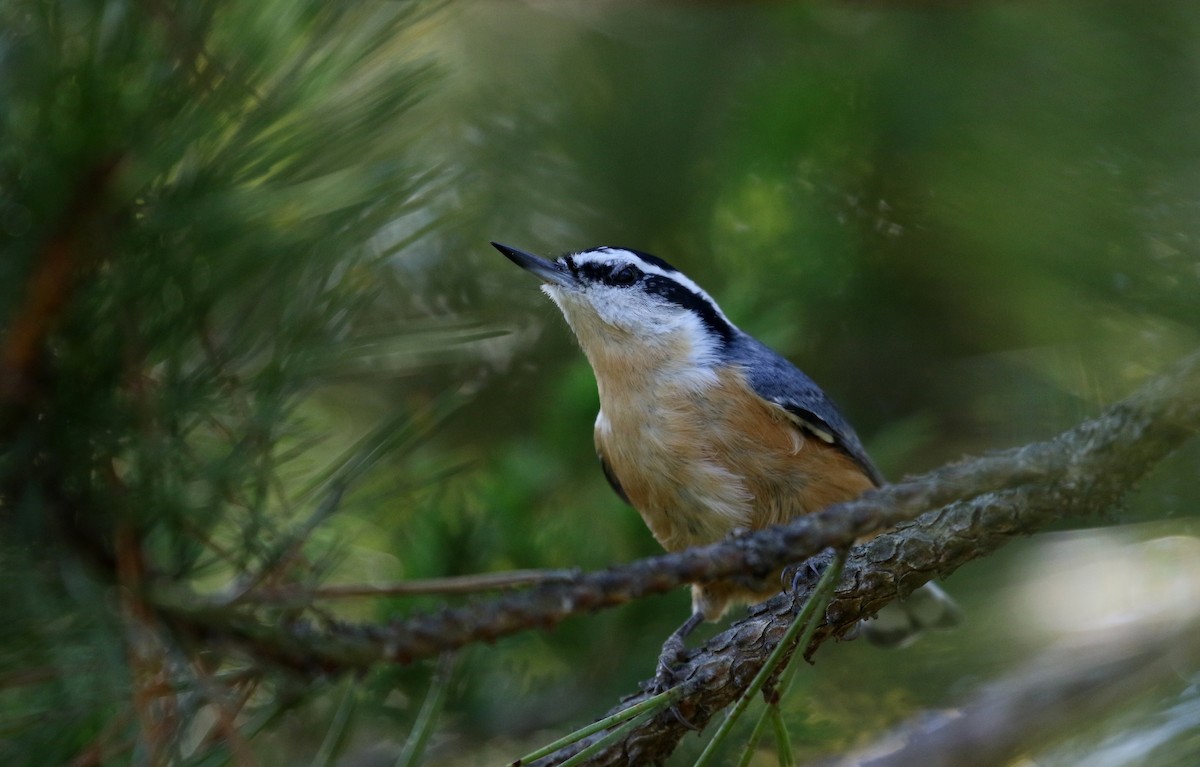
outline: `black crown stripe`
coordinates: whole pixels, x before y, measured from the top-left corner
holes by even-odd
[[[664,260],[646,252],[630,248],[620,248],[634,254],[647,263],[657,267],[665,271],[673,273],[677,273],[680,271]]]

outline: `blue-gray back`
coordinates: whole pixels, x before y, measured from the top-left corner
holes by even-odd
[[[802,420],[814,422],[814,427],[826,429],[833,437],[835,443],[856,461],[877,485],[885,483],[882,474],[870,459],[857,435],[835,404],[816,383],[790,362],[758,340],[739,330],[728,350],[732,360],[743,365],[751,385],[758,395],[781,406]]]

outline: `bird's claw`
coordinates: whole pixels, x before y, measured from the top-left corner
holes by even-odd
[[[682,661],[685,648],[682,638],[672,635],[664,644],[657,666],[655,678],[651,684],[649,692],[656,695],[665,692],[679,684],[674,666]],[[683,715],[676,703],[672,703],[668,709],[678,722],[687,729],[699,732],[700,728]]]
[[[685,660],[686,652],[685,637],[689,635],[699,623],[701,619],[700,614],[693,614],[684,624],[664,641],[656,666],[655,677],[648,686],[648,693],[655,695],[663,693],[680,684],[676,667]],[[679,723],[688,729],[699,731],[700,728],[683,715],[676,703],[671,703],[669,710]]]
[[[810,558],[802,562],[790,565],[783,571],[782,580],[789,585],[790,593],[796,593],[800,588],[801,583],[805,581],[817,581],[829,563],[814,558]]]
[[[676,682],[674,669],[684,658],[686,647],[683,638],[673,633],[664,643],[657,662],[655,677],[651,687],[651,692],[658,694],[664,692],[674,686]]]

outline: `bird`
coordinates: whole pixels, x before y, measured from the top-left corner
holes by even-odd
[[[594,372],[601,405],[594,426],[595,447],[604,476],[619,497],[637,510],[661,547],[673,552],[782,523],[854,498],[886,481],[837,405],[810,377],[759,340],[735,326],[705,290],[665,260],[633,248],[601,246],[548,259],[495,241],[490,243],[508,259],[542,281],[541,290],[559,307]],[[685,638],[703,621],[719,621],[732,604],[763,602],[784,588],[777,572],[765,578],[740,578],[691,585],[692,614],[665,642],[659,664],[660,677],[683,654]],[[959,608],[932,581],[861,625],[869,640],[888,647],[904,644],[924,629],[951,627],[959,622]]]

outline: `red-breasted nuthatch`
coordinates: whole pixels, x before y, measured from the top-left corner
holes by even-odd
[[[851,499],[885,482],[855,433],[833,402],[809,377],[771,349],[733,325],[709,295],[693,281],[660,258],[635,250],[607,246],[569,254],[552,261],[508,246],[492,243],[505,256],[543,281],[542,290],[559,306],[594,370],[601,406],[595,424],[595,444],[605,476],[619,496],[639,512],[657,540],[669,552],[715,542],[738,532],[756,530]],[[933,584],[929,584],[863,627],[868,636],[880,644],[898,644],[921,629],[957,624],[958,607]],[[672,636],[679,643],[703,619],[717,621],[732,602],[760,602],[781,591],[778,574],[759,582],[727,581],[692,585],[693,616]]]

